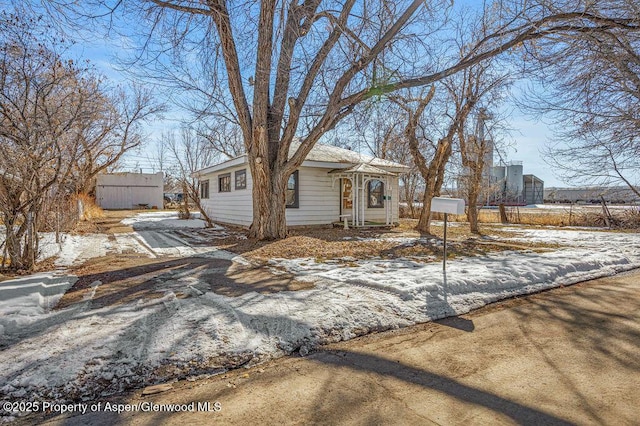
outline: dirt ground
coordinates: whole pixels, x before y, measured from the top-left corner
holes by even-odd
[[[253,291],[260,293],[271,293],[279,291],[294,291],[308,289],[314,287],[311,283],[295,280],[291,274],[283,273],[275,275],[261,261],[245,266],[220,260],[195,257],[177,257],[165,256],[150,258],[143,253],[136,252],[108,254],[102,257],[90,259],[82,264],[71,268],[71,273],[78,276],[78,281],[66,292],[55,309],[64,309],[77,302],[82,302],[88,292],[92,291],[92,284],[98,280],[101,284],[95,292],[92,302],[92,309],[145,298],[158,298],[164,296],[164,291],[158,289],[157,284],[163,280],[165,275],[172,271],[193,271],[193,275],[202,275],[201,279],[210,285],[200,291],[212,291],[218,294],[233,297]],[[76,230],[77,233],[98,233],[107,234],[112,238],[115,234],[133,232],[133,227],[120,223],[122,219],[136,215],[135,211],[105,211],[103,216],[90,221],[82,222]],[[223,249],[229,245],[235,246],[248,240],[240,230],[235,230],[232,235],[222,241],[215,240],[217,246]],[[182,230],[182,237],[188,237],[190,232],[197,233],[207,233],[205,229]],[[177,297],[189,297],[185,294],[176,293]],[[248,244],[258,245],[260,243],[255,241]],[[240,255],[242,250],[236,250]]]
[[[249,234],[246,229],[230,227],[230,235],[224,238],[215,238],[217,247],[246,257],[259,263],[263,263],[274,257],[289,258],[312,257],[319,260],[349,257],[363,258],[380,257],[415,257],[424,260],[441,261],[438,257],[443,253],[439,243],[443,235],[443,224],[435,221],[431,227],[432,235],[422,235],[414,229],[417,223],[416,219],[402,219],[397,227],[386,227],[357,229],[351,228],[346,230],[341,227],[300,227],[290,229],[287,239],[276,241],[261,241],[245,237]],[[541,250],[558,248],[553,242],[545,243],[517,244],[506,241],[500,241],[500,237],[507,237],[513,234],[502,232],[498,225],[482,224],[479,235],[470,233],[466,223],[451,223],[448,228],[448,236],[449,242],[448,253],[450,257],[481,255],[492,251],[515,250]],[[134,231],[130,226],[122,225],[120,221],[137,213],[133,211],[105,211],[104,216],[81,224],[78,229],[79,233],[93,232],[111,234]],[[398,243],[398,239],[424,237],[419,243],[408,247]]]
[[[141,390],[108,402],[124,404],[170,404],[211,403],[193,412],[173,413],[159,411],[127,413],[95,412],[82,416],[47,419],[49,425],[176,424],[462,424],[637,424],[640,399],[637,392],[640,379],[640,269],[628,273],[494,304],[463,316],[364,337],[326,347],[304,358],[290,357],[200,380],[173,383],[168,391],[144,397]],[[21,424],[31,424],[44,418],[20,419]]]

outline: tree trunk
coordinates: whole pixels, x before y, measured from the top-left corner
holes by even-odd
[[[446,166],[452,153],[451,139],[447,137],[439,140],[434,156],[428,165],[424,162],[420,168],[420,172],[425,182],[425,192],[423,198],[423,206],[420,214],[420,218],[416,229],[421,233],[431,234],[430,230],[431,214],[430,207],[431,209],[432,198],[440,195],[442,187],[444,183],[444,177]]]
[[[180,210],[179,217],[182,219],[191,219],[191,214],[189,208],[189,200],[190,196],[188,186],[183,180],[182,185],[182,189],[183,197],[182,202],[180,206]]]
[[[4,247],[9,258],[9,268],[17,270],[25,267],[22,257],[22,250],[21,237],[16,233],[15,224],[15,217],[7,217],[5,214],[5,237],[6,235],[5,243],[6,247]]]
[[[205,222],[205,227],[209,228],[213,227],[213,222],[202,205],[202,201],[200,195],[200,188],[197,180],[192,180],[188,182],[183,180],[183,190],[185,187],[188,191],[188,196],[194,203],[200,214],[200,218]]]
[[[27,215],[26,223],[27,229],[26,228],[27,238],[22,258],[23,258],[23,264],[27,269],[31,269],[35,262],[35,239],[34,235],[35,231],[35,220],[33,212],[29,211]]]
[[[499,207],[500,220],[502,224],[508,224],[509,222],[506,212],[505,206],[502,202],[501,204],[500,202]]]
[[[431,216],[431,207],[432,199],[434,196],[433,186],[427,185],[424,192],[423,199],[423,206],[420,212],[419,220],[416,229],[418,232],[426,234],[431,234],[430,230]]]
[[[469,223],[471,233],[479,234],[478,215],[478,200],[480,196],[483,177],[484,162],[482,157],[485,151],[481,149],[481,154],[478,154],[478,158],[477,161],[469,161],[468,156],[464,154],[463,158],[469,171],[469,182],[467,182],[467,200],[468,204],[467,217]]]
[[[479,235],[478,216],[478,207],[477,209],[478,191],[476,185],[472,184],[469,189],[468,196],[468,203],[467,218],[469,222],[471,232]]]
[[[201,216],[205,223],[205,227],[210,228],[212,228],[214,224],[212,220],[208,215],[201,203],[199,199],[196,203],[196,206]]]
[[[253,183],[253,220],[250,229],[250,236],[262,240],[269,240],[282,239],[287,236],[286,213],[286,190],[289,174],[281,171],[271,171],[265,161],[253,161],[251,164]]]

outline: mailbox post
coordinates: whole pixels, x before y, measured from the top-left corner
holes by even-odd
[[[435,212],[444,213],[444,227],[443,250],[443,271],[446,271],[447,243],[447,223],[448,219],[447,215],[450,213],[458,215],[460,214],[464,214],[465,210],[465,201],[462,199],[438,197],[433,197],[431,204],[431,212]]]

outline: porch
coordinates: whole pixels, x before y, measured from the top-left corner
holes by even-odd
[[[394,225],[392,197],[393,187],[392,181],[398,175],[365,163],[360,163],[346,169],[335,169],[328,172],[332,177],[332,185],[334,189],[337,183],[340,187],[340,218],[333,224],[348,227],[390,227]],[[384,214],[372,214],[372,212],[378,212],[379,208]]]

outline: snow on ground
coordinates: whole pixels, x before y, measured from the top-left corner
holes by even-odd
[[[347,265],[338,265],[332,262],[317,263],[314,259],[273,259],[271,264],[308,279],[321,278],[336,282],[341,282],[391,293],[410,304],[414,302],[431,304],[429,311],[439,317],[443,314],[463,313],[496,300],[508,297],[613,274],[640,266],[640,237],[636,234],[632,237],[612,239],[621,246],[614,249],[602,244],[591,243],[583,248],[567,248],[545,253],[523,252],[507,252],[491,254],[481,257],[469,257],[449,261],[447,271],[443,273],[441,263],[421,263],[407,259],[379,259],[351,262]]]
[[[124,219],[120,222],[125,225],[129,225],[136,229],[157,229],[180,228],[205,228],[205,222],[199,218],[199,214],[192,215],[193,219],[179,219],[177,213],[174,211],[155,211],[157,212],[140,213],[133,217]]]
[[[597,231],[584,227],[579,227],[565,228],[561,230],[557,229],[532,228],[512,226],[514,227],[502,227],[501,230],[512,233],[514,235],[508,239],[515,242],[546,243],[552,243],[567,246],[581,248],[591,248],[595,249],[602,248],[625,251],[627,251],[627,244],[631,250],[638,249],[634,239],[639,235],[636,233],[620,233],[607,231],[606,228],[598,228]]]
[[[54,265],[58,267],[67,267],[80,264],[90,259],[98,257],[102,257],[110,253],[114,253],[135,252],[144,254],[154,257],[144,246],[143,242],[137,237],[136,233],[128,233],[116,234],[115,241],[111,240],[107,234],[89,234],[81,235],[61,234],[60,239],[60,243],[55,243],[55,235],[52,233],[42,233],[40,236],[40,249],[38,259],[43,260],[52,257],[56,257]]]
[[[5,333],[10,334],[21,328],[27,328],[48,315],[50,311],[64,294],[67,289],[71,287],[78,278],[58,275],[54,273],[41,273],[0,283],[0,339]]]
[[[115,241],[105,234],[91,234],[79,235],[61,234],[61,243],[55,243],[55,233],[40,233],[40,248],[39,261],[56,256],[55,266],[66,267],[82,263],[89,259],[104,256],[109,253],[119,253],[132,252],[145,254],[151,257],[161,255],[188,256],[211,252],[215,247],[209,246],[193,248],[176,234],[181,229],[195,229],[204,228],[205,222],[198,218],[184,220],[178,218],[177,212],[171,211],[157,211],[159,212],[140,213],[130,218],[124,219],[121,223],[132,226],[135,232],[130,233],[119,233],[114,235]],[[224,228],[217,226],[212,229],[224,233]]]
[[[599,204],[555,204],[551,203],[549,204],[537,204],[527,205],[523,208],[532,209],[555,210],[563,211],[576,210],[596,211],[601,212],[603,207]],[[607,208],[610,210],[638,210],[640,206],[631,204],[623,205],[609,205],[608,203]]]
[[[445,276],[440,263],[423,263],[405,259],[380,259],[318,262],[314,259],[273,259],[271,265],[276,272],[284,269],[316,285],[310,290],[259,294],[252,291],[235,298],[209,292],[210,273],[221,273],[243,259],[230,253],[204,246],[190,247],[183,235],[190,230],[148,229],[148,221],[141,219],[134,223],[146,223],[134,236],[155,255],[209,256],[216,259],[214,268],[208,271],[171,270],[159,277],[158,289],[165,292],[161,299],[143,300],[95,309],[91,307],[92,290],[87,290],[84,302],[62,310],[51,311],[39,300],[21,314],[1,301],[3,317],[0,333],[0,399],[14,399],[29,394],[32,399],[39,396],[62,400],[74,397],[95,397],[120,391],[129,386],[142,386],[177,375],[185,376],[217,371],[225,365],[248,361],[256,362],[298,350],[303,354],[319,344],[348,339],[375,330],[390,329],[462,313],[500,299],[607,275],[640,267],[640,234],[521,228],[511,227],[514,238],[559,243],[562,247],[552,252],[505,252],[476,257],[451,259]],[[27,281],[34,284],[50,278],[33,276]],[[5,282],[0,287],[20,287],[20,282]],[[190,298],[176,298],[176,292],[191,294]],[[60,276],[58,283],[73,280]],[[11,305],[24,303],[18,298]],[[399,244],[411,243],[402,239]]]

